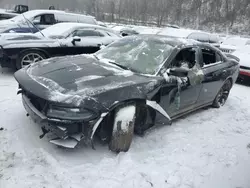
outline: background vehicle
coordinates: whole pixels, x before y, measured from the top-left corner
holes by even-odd
[[[85,15],[72,13],[68,13],[64,11],[54,10],[33,10],[26,12],[15,17],[7,20],[4,20],[0,21],[0,32],[4,31],[9,28],[14,28],[27,26],[25,27],[34,27],[31,25],[34,25],[41,30],[46,28],[57,23],[66,22],[74,22],[92,24],[97,25],[97,21],[94,17]]]
[[[239,58],[241,60],[239,61],[240,65],[239,80],[248,82],[249,84],[250,82],[250,45],[247,45],[239,47],[231,54]]]
[[[0,9],[0,20],[3,20],[12,18],[20,14],[28,11],[29,9],[30,8],[26,5],[16,5],[14,9],[15,10],[10,10]]]
[[[31,63],[39,61],[53,56],[72,55],[86,53],[93,53],[100,49],[101,45],[107,45],[120,38],[118,35],[117,35],[110,29],[96,25],[85,24],[79,23],[60,23],[47,28],[42,31],[35,34],[29,34],[14,36],[5,36],[3,40],[1,40],[1,48],[0,52],[1,58],[0,62],[2,67],[11,67],[17,69],[19,69]]]
[[[128,151],[133,137],[134,132],[141,134],[155,123],[155,119],[161,116],[169,123],[176,118],[200,108],[211,105],[218,108],[224,105],[229,95],[231,89],[237,78],[239,69],[238,62],[225,56],[221,51],[214,47],[191,40],[167,38],[153,35],[138,35],[125,37],[113,43],[91,56],[81,56],[54,58],[34,64],[15,73],[15,78],[19,84],[24,106],[30,116],[44,126],[44,130],[56,134],[56,138],[49,141],[57,145],[73,148],[80,142],[92,143],[94,135],[109,143],[109,148],[114,152]],[[179,65],[184,59],[188,64],[190,68],[184,68]]]
[[[120,32],[121,36],[125,37],[126,36],[137,35],[140,33],[135,30],[136,29],[130,28],[124,28],[120,30]]]
[[[250,38],[238,37],[228,37],[228,38],[224,40],[220,46],[220,49],[225,53],[232,53],[236,50],[241,47],[243,47],[248,44],[250,43]]]
[[[220,43],[220,39],[218,35],[205,32],[197,30],[184,29],[178,28],[174,28],[168,27],[163,29],[156,34],[161,35],[172,37],[174,37],[183,38],[196,40],[200,42],[207,43],[209,43],[217,47],[219,47]]]

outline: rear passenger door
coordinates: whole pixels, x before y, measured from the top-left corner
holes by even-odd
[[[228,77],[230,73],[229,74],[228,64],[221,53],[217,50],[216,49],[209,46],[201,46],[200,50],[201,58],[202,60],[201,65],[204,75],[203,86],[198,100],[197,103],[201,105],[207,103],[212,102],[217,94],[219,90],[222,86],[224,82],[224,80]]]

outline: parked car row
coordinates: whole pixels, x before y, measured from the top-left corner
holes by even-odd
[[[0,48],[0,62],[2,67],[11,67],[15,69],[19,69],[24,67],[31,63],[32,63],[48,58],[56,56],[71,55],[81,54],[86,53],[93,53],[99,50],[102,45],[106,46],[107,45],[120,38],[121,37],[110,29],[96,25],[77,23],[60,23],[54,25],[34,34],[12,34],[3,36],[4,40],[0,40],[1,43]]]

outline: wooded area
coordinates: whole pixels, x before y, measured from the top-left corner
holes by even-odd
[[[132,24],[153,25],[161,27],[167,24],[175,24],[184,27],[189,27],[195,29],[202,29],[219,32],[225,32],[225,30],[235,33],[249,34],[250,24],[250,0],[2,0],[1,5],[9,8],[15,4],[19,4],[21,3],[29,5],[31,9],[38,8],[47,8],[51,5],[53,5],[58,9],[67,9],[71,11],[75,11],[84,12],[96,16],[98,20],[103,21],[128,23]]]

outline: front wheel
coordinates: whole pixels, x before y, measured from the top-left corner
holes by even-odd
[[[18,59],[17,60],[16,65],[16,69],[18,70],[27,66],[30,64],[40,61],[47,58],[45,56],[42,52],[34,50],[29,50],[31,51],[27,51],[20,54]]]
[[[109,149],[114,152],[127,152],[129,149],[132,142],[133,135],[134,133],[136,110],[136,105],[129,105],[125,106],[122,106],[115,110],[114,115],[113,128],[111,138],[109,145]]]
[[[229,95],[232,85],[231,81],[229,80],[227,80],[222,87],[214,100],[213,104],[211,105],[216,108],[220,108],[222,105],[223,107]]]

